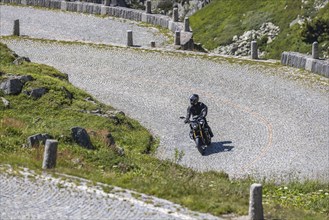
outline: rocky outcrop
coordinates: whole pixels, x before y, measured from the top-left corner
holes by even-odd
[[[228,45],[219,47],[214,50],[214,52],[223,55],[245,56],[249,56],[251,51],[251,49],[250,42],[254,40],[261,39],[265,39],[267,44],[271,43],[279,33],[280,30],[279,27],[270,22],[261,25],[261,27],[257,30],[252,30],[244,32],[244,34],[240,36],[234,36],[232,39],[232,43]],[[261,52],[259,55],[261,57],[265,54]]]

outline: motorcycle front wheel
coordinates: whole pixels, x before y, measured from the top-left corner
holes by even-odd
[[[206,136],[205,140],[206,143],[205,143],[208,147],[211,143],[211,137],[209,133],[207,133],[207,138]]]
[[[196,138],[195,140],[196,146],[201,155],[204,155],[205,151],[205,149],[203,147],[203,143],[201,138]]]

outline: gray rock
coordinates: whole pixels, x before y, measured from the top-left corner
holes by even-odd
[[[23,87],[23,83],[18,79],[8,79],[0,84],[0,88],[5,94],[10,95],[18,95],[21,91]]]
[[[47,139],[51,139],[52,137],[51,135],[44,133],[46,134],[37,134],[30,136],[29,136],[27,140],[28,144],[27,146],[30,147],[37,147],[41,144],[39,143],[45,144]]]
[[[93,98],[89,97],[88,97],[84,99],[85,101],[90,102],[94,104],[96,104],[96,103]]]
[[[94,149],[94,147],[91,142],[90,139],[90,138],[87,132],[84,128],[78,127],[74,127],[72,128],[71,129],[71,134],[74,141],[79,145],[85,148],[90,149]]]
[[[90,113],[93,114],[102,114],[102,110],[100,109],[94,109],[96,110],[91,110]]]
[[[17,78],[24,84],[29,81],[33,81],[35,79],[30,75],[23,75],[25,76],[21,76]]]
[[[116,147],[117,152],[119,156],[124,156],[125,154],[125,153],[124,149],[120,147]]]
[[[110,133],[106,135],[106,141],[105,139],[107,146],[111,146],[115,145],[115,141],[112,135]]]
[[[32,89],[29,93],[28,91],[29,96],[34,98],[36,99],[40,98],[48,92],[48,89],[46,88],[38,88],[36,89]]]
[[[1,99],[3,103],[5,108],[10,108],[10,102],[3,97],[1,97]]]
[[[13,64],[18,65],[24,64],[22,63],[24,62],[31,62],[29,58],[27,57],[20,57],[16,58],[13,62]]]
[[[64,86],[60,88],[64,91],[65,94],[65,97],[71,100],[74,98],[72,93],[69,91],[68,91]]]

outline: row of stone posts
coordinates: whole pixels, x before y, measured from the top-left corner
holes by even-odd
[[[256,41],[252,41],[251,44],[251,59],[258,59],[258,50],[257,43]],[[319,49],[318,42],[314,42],[312,45],[312,58],[315,59],[319,59]]]
[[[128,47],[132,47],[134,46],[133,41],[133,32],[132,30],[128,30],[127,33],[127,45]],[[150,44],[150,45],[153,49],[155,46],[155,41],[151,41]]]
[[[14,21],[13,34],[15,36],[20,36],[20,24],[19,19],[18,19]],[[133,34],[132,30],[128,30],[127,33],[127,46],[133,46]],[[153,41],[150,42],[151,47],[155,47],[155,42]]]
[[[180,45],[181,43],[181,32],[179,31],[175,31],[174,41],[174,45]],[[187,16],[184,20],[184,32],[190,32],[189,19]]]
[[[180,45],[181,43],[181,36],[180,31],[175,31],[174,40],[174,45]],[[173,8],[173,13],[172,18],[173,22],[177,22],[179,21],[179,17],[178,8],[176,7]],[[183,27],[185,32],[190,32],[190,28],[189,19],[187,16],[184,20],[184,27]],[[151,14],[151,1],[149,0],[147,1],[146,2],[146,8],[145,10],[146,14]]]
[[[262,185],[260,184],[252,184],[250,188],[249,210],[249,219],[252,220],[263,220],[264,218],[263,212],[262,197]],[[55,168],[56,166],[57,155],[58,141],[56,140],[55,140],[50,139],[46,140],[44,152],[44,157],[42,167],[44,169],[48,169]]]
[[[20,22],[19,20],[15,20],[14,22],[13,35],[16,36],[20,36]],[[128,30],[127,33],[127,46],[133,46],[133,34],[131,30]],[[190,32],[189,19],[187,16],[184,20],[184,31],[186,32]],[[174,45],[180,45],[181,43],[181,41],[180,32],[176,32],[175,35]],[[173,11],[173,20],[174,22],[178,22],[179,15],[178,14],[178,8],[174,8]],[[147,14],[151,14],[151,1],[148,0],[146,3],[146,12]],[[111,4],[111,0],[105,0],[104,3],[105,6],[109,6]],[[155,47],[155,42],[153,41],[151,42],[150,43],[151,47]]]
[[[262,202],[262,185],[260,184],[252,184],[250,188],[249,210],[249,219],[252,220],[262,220],[264,219]],[[58,141],[56,140],[48,139],[45,144],[44,155],[43,163],[42,168],[44,169],[48,169],[55,168],[56,166],[57,155]]]

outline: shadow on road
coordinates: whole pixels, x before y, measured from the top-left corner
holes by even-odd
[[[225,146],[225,144],[230,144],[233,142],[229,141],[223,141],[221,142],[215,142],[211,143],[211,145],[206,148],[204,156],[208,156],[212,154],[223,152],[231,151],[234,147],[235,146]]]

